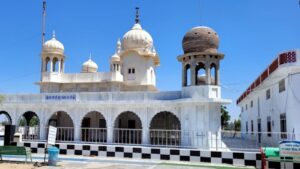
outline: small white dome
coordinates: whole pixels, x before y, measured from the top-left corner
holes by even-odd
[[[143,30],[140,24],[139,23],[135,23],[131,30],[124,34],[122,41],[122,48],[123,50],[134,49],[147,49],[151,50],[153,45],[153,40],[151,36],[147,31]]]
[[[87,59],[87,61],[83,63],[82,68],[82,73],[94,73],[98,71],[98,65],[93,61],[92,60],[90,57],[88,61]]]
[[[55,38],[55,34],[53,34],[52,39],[49,40],[45,42],[43,46],[43,50],[47,52],[59,52],[63,53],[64,51],[64,45],[59,41]]]
[[[111,58],[111,62],[115,62],[120,61],[120,57],[119,54],[115,53]]]
[[[120,39],[118,39],[116,47],[116,52],[115,53],[111,58],[111,62],[113,62],[118,61],[116,62],[120,61],[120,55],[119,55],[121,51],[121,43]]]

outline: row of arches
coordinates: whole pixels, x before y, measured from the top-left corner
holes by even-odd
[[[188,64],[184,65],[183,74],[183,86],[198,85],[218,85],[218,73],[219,67],[214,63],[210,63],[209,65],[205,65],[203,62],[199,62],[194,65]]]
[[[63,72],[64,60],[62,59],[60,59],[56,57],[50,58],[51,57],[46,57],[43,62],[43,71],[46,72]]]
[[[173,142],[179,144],[180,142],[180,133],[175,133],[176,137],[174,137],[174,132],[182,130],[179,118],[171,112],[163,111],[158,113],[151,119],[150,123],[148,136],[151,144],[156,144],[164,142]],[[113,143],[118,143],[141,144],[143,135],[142,130],[143,128],[148,126],[143,126],[142,119],[135,113],[131,111],[125,111],[118,115],[113,122]],[[108,133],[107,130],[107,121],[101,112],[95,111],[90,111],[82,118],[80,126],[81,141],[86,142],[107,142]],[[74,141],[74,135],[75,129],[73,121],[67,112],[62,111],[58,111],[51,116],[47,122],[47,126],[54,126],[58,128],[57,135],[57,141]],[[40,139],[39,135],[41,130],[39,117],[35,112],[29,111],[23,114],[19,120],[17,125],[19,129],[23,129],[22,132],[24,139]],[[0,116],[5,115],[7,123],[11,125],[12,121],[10,115],[5,111],[0,112]],[[167,138],[167,134],[172,134],[173,138]],[[160,132],[162,131],[172,131],[173,133]],[[47,134],[47,127],[45,131]]]

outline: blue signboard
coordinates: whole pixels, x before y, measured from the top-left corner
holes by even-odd
[[[67,100],[72,101],[72,100],[75,101],[76,99],[76,95],[74,94],[72,95],[46,95],[45,98],[46,101],[65,101],[63,100],[69,101]]]
[[[300,157],[300,141],[281,141],[279,144],[280,152],[280,156],[287,157]]]

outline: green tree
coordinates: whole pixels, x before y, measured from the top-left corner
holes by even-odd
[[[37,126],[39,123],[39,121],[37,117],[35,116],[33,116],[31,120],[29,122],[29,126],[32,127]]]
[[[241,129],[241,121],[239,118],[238,120],[234,120],[234,130],[236,131],[240,131]]]
[[[26,126],[26,119],[23,117],[22,117],[19,122],[19,126],[23,126],[21,127]]]
[[[227,109],[227,107],[222,105],[221,108],[221,125],[222,129],[228,128],[227,127],[229,123],[230,118],[231,118]]]

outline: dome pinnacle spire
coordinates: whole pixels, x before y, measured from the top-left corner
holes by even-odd
[[[139,23],[140,21],[139,14],[140,16],[139,11],[139,7],[134,8],[136,9],[136,12],[135,23]]]
[[[52,38],[56,38],[56,34],[54,29],[52,32]]]

